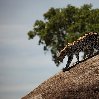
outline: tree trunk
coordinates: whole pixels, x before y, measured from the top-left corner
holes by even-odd
[[[95,56],[81,63],[76,65],[75,67],[70,69],[69,71],[63,72],[62,71],[50,78],[44,82],[31,92],[29,94],[22,98],[23,99],[99,99],[99,55],[98,55],[96,56]]]

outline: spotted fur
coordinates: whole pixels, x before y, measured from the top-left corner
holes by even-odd
[[[79,52],[84,52],[84,59],[85,59],[94,55],[94,51],[95,49],[99,51],[99,34],[97,33],[89,32],[91,33],[88,33],[81,37],[76,41],[74,41],[74,42],[69,44],[64,47],[65,48],[61,50],[59,54],[57,59],[58,59],[59,62],[62,62],[66,55],[68,56],[68,60],[66,65],[65,70],[68,68],[69,68],[69,66],[73,58],[73,55],[76,55],[77,61],[79,64]]]

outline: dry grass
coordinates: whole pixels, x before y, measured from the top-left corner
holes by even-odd
[[[92,58],[85,61],[81,63],[76,65],[75,67],[70,69],[69,71],[63,72],[62,71],[58,73],[44,82],[31,92],[29,94],[22,98],[23,99],[99,99],[99,55],[93,57]]]

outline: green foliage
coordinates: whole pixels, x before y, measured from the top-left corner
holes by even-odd
[[[69,42],[72,42],[76,40],[85,33],[88,32],[99,32],[99,9],[93,9],[91,4],[85,4],[79,8],[71,5],[66,6],[68,7],[62,8],[51,8],[43,15],[44,19],[43,21],[41,20],[36,20],[36,21],[33,27],[33,30],[28,32],[29,39],[33,39],[36,35],[39,36],[39,44],[43,44],[44,46],[44,50],[46,50],[50,49],[50,52],[51,50],[53,61],[57,64],[55,65],[60,65],[57,62],[57,52],[58,52],[65,47],[64,46]]]

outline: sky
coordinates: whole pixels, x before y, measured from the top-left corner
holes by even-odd
[[[0,0],[0,99],[19,99],[23,96],[27,94],[35,88],[45,80],[52,76],[61,70],[65,65],[65,63],[63,63],[60,67],[56,67],[54,63],[52,61],[50,52],[44,54],[43,47],[38,45],[38,37],[36,37],[32,40],[28,40],[27,32],[32,29],[33,24],[38,18],[38,20],[43,19],[43,13],[45,13],[50,7],[61,8],[65,7],[69,4],[71,4],[75,6],[82,6],[82,5],[87,3],[88,4],[92,3],[94,8],[99,8],[99,0]]]

